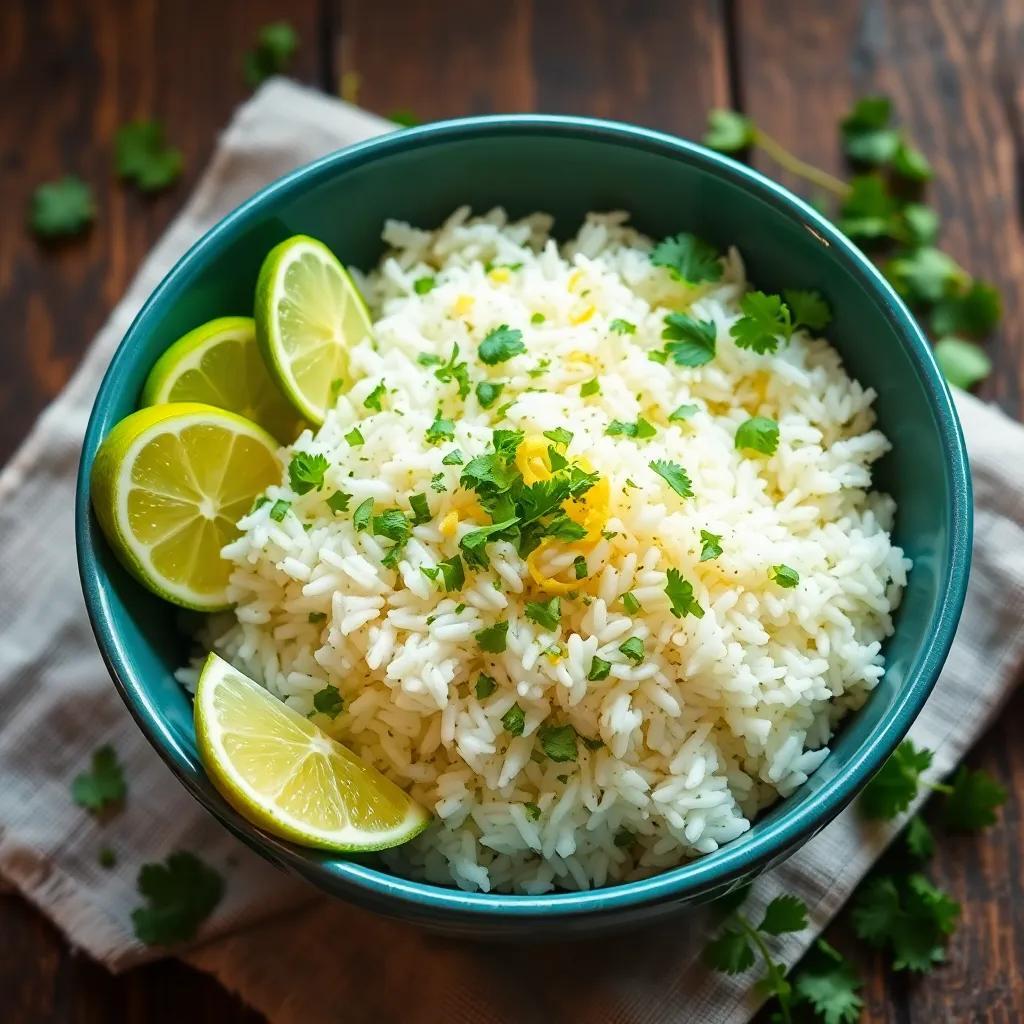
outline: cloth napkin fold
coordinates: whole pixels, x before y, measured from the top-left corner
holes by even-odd
[[[203,943],[178,954],[214,976],[277,1024],[403,1020],[515,1024],[546,1018],[604,1022],[727,1024],[747,1020],[757,1006],[750,979],[711,974],[700,965],[701,929],[693,918],[628,937],[559,947],[494,947],[438,938],[332,900],[281,874],[239,844],[187,795],[143,738],[110,683],[87,623],[77,577],[72,516],[75,471],[91,401],[110,356],[141,304],[169,267],[203,231],[258,188],[304,162],[394,126],[348,105],[283,80],[272,81],[238,111],[190,201],[153,251],[61,397],[45,413],[0,478],[0,818],[0,874],[49,915],[74,943],[115,970],[157,955],[134,938],[130,920],[138,868],[178,849],[193,849],[227,877],[227,894],[204,931]],[[934,750],[933,776],[949,772],[991,719],[1018,677],[1024,646],[1024,429],[968,395],[958,395],[976,489],[976,543],[968,599],[956,642],[933,696],[911,732],[916,742]],[[758,881],[750,902],[755,911],[782,891],[799,895],[809,906],[811,928],[778,941],[782,960],[791,965],[831,918],[898,829],[894,824],[867,826],[849,810],[784,864]],[[99,823],[70,800],[70,783],[104,742],[116,747],[131,787],[125,809],[113,819]],[[97,859],[103,846],[115,851],[117,866],[105,870]]]

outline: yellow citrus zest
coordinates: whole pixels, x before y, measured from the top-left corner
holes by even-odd
[[[442,519],[439,525],[439,530],[442,535],[448,537],[454,536],[456,531],[459,520],[459,514],[455,511],[451,511]]]
[[[573,350],[567,354],[566,358],[576,362],[581,362],[596,367],[600,367],[600,361],[596,355],[580,350]]]
[[[576,289],[582,280],[583,276],[583,271],[580,269],[575,269],[570,275],[567,282],[567,286],[568,290],[573,291]]]
[[[570,315],[569,320],[571,325],[577,325],[587,322],[594,314],[596,308],[592,305],[588,305],[578,312]]]
[[[470,295],[463,294],[458,296],[453,306],[453,313],[457,316],[463,316],[470,312],[475,302],[475,298]]]
[[[510,270],[506,267],[496,267],[491,270],[488,275],[491,280],[497,283],[505,283],[509,281],[510,277]]]

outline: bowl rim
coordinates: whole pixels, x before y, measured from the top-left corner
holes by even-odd
[[[446,120],[386,134],[348,146],[302,166],[260,190],[205,232],[173,265],[138,312],[111,359],[94,402],[84,440],[75,501],[76,549],[87,611],[101,653],[120,695],[150,743],[198,801],[251,848],[330,892],[358,901],[369,893],[379,905],[412,903],[422,911],[451,912],[464,918],[527,917],[555,913],[570,916],[694,898],[719,889],[766,866],[831,821],[856,794],[901,741],[930,694],[950,648],[965,598],[971,551],[973,510],[971,482],[963,436],[952,398],[924,336],[907,307],[867,257],[810,205],[758,171],[691,141],[623,122],[569,115],[499,114]],[[805,228],[834,250],[842,267],[880,302],[922,380],[945,458],[944,467],[952,505],[947,550],[949,578],[926,635],[931,637],[910,667],[893,709],[840,769],[807,800],[767,824],[741,846],[727,844],[710,854],[645,879],[581,892],[557,892],[534,896],[471,892],[400,878],[354,860],[331,858],[268,836],[235,812],[212,787],[196,757],[180,744],[134,674],[132,660],[113,627],[107,579],[98,564],[94,543],[99,536],[90,514],[88,474],[98,443],[112,425],[108,407],[131,363],[130,350],[154,309],[173,299],[200,253],[226,244],[236,227],[258,216],[266,203],[295,194],[329,179],[339,170],[353,168],[383,156],[449,141],[537,133],[610,142],[642,149],[698,166],[747,190]]]

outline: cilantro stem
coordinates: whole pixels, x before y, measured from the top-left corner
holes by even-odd
[[[769,950],[760,933],[747,919],[743,914],[737,912],[733,915],[742,930],[757,948],[765,963],[766,972],[772,988],[778,999],[782,1018],[784,1024],[792,1024],[787,989],[788,984],[785,977],[779,970]]]
[[[938,782],[931,782],[926,780],[922,780],[925,786],[933,791],[948,795],[952,794],[954,791],[954,787],[949,784]]]
[[[761,147],[769,157],[790,173],[803,178],[825,190],[843,198],[849,193],[851,187],[837,177],[802,160],[794,155],[779,142],[759,128],[754,128],[753,133],[754,144]]]

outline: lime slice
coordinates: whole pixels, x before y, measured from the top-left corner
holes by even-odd
[[[256,339],[254,320],[247,317],[222,317],[210,321],[190,331],[168,348],[153,367],[143,389],[142,405],[154,405],[175,402],[199,402],[234,412],[261,425],[284,444],[293,441],[301,429],[300,419],[267,370]]]
[[[348,272],[324,244],[308,236],[296,235],[276,245],[265,258],[257,280],[255,306],[256,332],[266,363],[285,395],[306,420],[320,426],[346,380],[348,348],[372,333],[368,310]]]
[[[196,403],[175,403],[142,409],[121,420],[99,446],[91,471],[91,498],[96,515],[109,543],[123,563],[145,586],[173,603],[201,610],[217,610],[228,606],[226,591],[232,565],[220,557],[221,548],[240,535],[235,523],[250,510],[255,498],[270,484],[280,483],[283,476],[275,440],[259,426],[233,413]]]
[[[384,849],[410,840],[429,824],[429,814],[396,785],[307,720],[215,654],[210,654],[199,678],[194,709],[199,752],[209,776],[225,798],[247,819],[273,834],[303,845],[337,851],[360,851]]]

